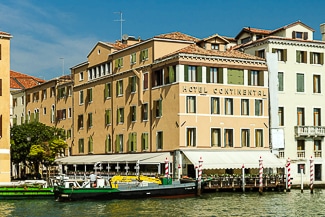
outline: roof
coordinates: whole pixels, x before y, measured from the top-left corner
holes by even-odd
[[[171,154],[168,152],[155,152],[151,153],[145,153],[123,154],[118,154],[96,155],[91,155],[75,156],[71,156],[63,158],[56,159],[57,164],[93,164],[98,162],[105,163],[134,163],[138,161],[143,164],[153,164],[164,163],[166,158],[172,160]]]
[[[159,59],[163,59],[167,57],[172,56],[176,54],[180,54],[182,53],[187,54],[202,55],[211,56],[215,56],[229,58],[235,58],[253,60],[262,60],[264,61],[265,59],[255,56],[248,54],[235,50],[220,51],[216,50],[207,50],[196,45],[197,44],[193,44],[186,47],[176,51],[161,58]]]
[[[10,73],[10,88],[15,89],[25,89],[33,87],[45,82],[45,80],[41,79],[25,74],[11,70]]]
[[[190,161],[195,165],[197,165],[200,158],[203,160],[202,169],[237,169],[242,168],[243,165],[246,168],[259,168],[259,159],[263,160],[263,168],[281,168],[285,167],[285,162],[283,162],[268,150],[207,150],[193,149],[191,150],[181,150],[188,159]]]
[[[0,31],[0,36],[3,36],[12,37],[12,35],[6,32]]]
[[[167,39],[178,40],[189,41],[198,42],[199,40],[198,38],[179,32],[170,32],[172,33],[163,34],[153,37],[156,38]]]
[[[235,38],[236,39],[238,39],[240,35],[244,32],[251,33],[259,34],[268,35],[273,31],[269,30],[266,30],[254,28],[248,27],[244,27],[237,35]]]
[[[271,34],[275,33],[279,31],[284,30],[291,27],[299,24],[304,26],[305,28],[309,29],[309,30],[314,32],[315,30],[303,23],[299,20],[299,21],[294,22],[290,24],[286,25],[275,30],[273,30]]]

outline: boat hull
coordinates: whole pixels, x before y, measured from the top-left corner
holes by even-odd
[[[153,198],[172,198],[191,197],[196,195],[197,189],[195,183],[185,183],[187,184],[171,185],[162,185],[151,187],[144,187],[132,188],[134,187],[117,189],[113,188],[82,188],[76,189],[59,187],[55,188],[54,193],[55,199],[59,201],[82,200],[88,199],[93,200],[102,200],[125,199]]]
[[[29,199],[36,199],[53,198],[54,195],[53,188],[29,188],[15,187],[11,187],[5,188],[7,187],[1,187],[0,190],[0,199],[3,200],[10,200]]]

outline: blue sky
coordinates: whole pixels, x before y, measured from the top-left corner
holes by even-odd
[[[325,22],[324,10],[325,6],[325,0],[311,0],[307,1],[299,0],[235,0],[231,1],[221,0],[201,0],[197,1],[191,0],[166,0],[162,1],[148,0],[136,0],[130,1],[122,0],[0,0],[0,30],[12,34],[11,47],[11,69],[47,80],[61,75],[71,73],[69,68],[87,60],[87,55],[98,41],[113,42],[121,37],[120,22],[116,21],[120,19],[120,14],[115,12],[122,12],[124,22],[123,23],[122,33],[137,37],[147,39],[160,34],[178,31],[200,38],[204,38],[217,33],[224,36],[235,37],[243,27],[251,27],[272,30],[299,20],[315,30],[314,39],[321,40],[319,25]]]

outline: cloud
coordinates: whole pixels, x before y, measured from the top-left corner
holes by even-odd
[[[13,35],[11,42],[11,69],[17,71],[39,77],[47,80],[62,75],[62,58],[64,58],[65,74],[71,73],[69,68],[86,60],[86,56],[92,47],[98,40],[95,36],[91,35],[85,36],[81,33],[66,30],[73,24],[76,19],[72,15],[49,7],[45,9],[32,4],[28,1],[10,1],[6,5],[0,3],[0,20],[2,20],[0,31],[4,31]]]

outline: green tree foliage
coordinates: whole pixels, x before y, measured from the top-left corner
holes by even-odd
[[[64,149],[68,147],[64,139],[65,139],[64,130],[53,127],[47,126],[45,124],[37,122],[32,122],[14,126],[11,129],[11,159],[13,163],[17,164],[22,163],[28,167],[34,172],[38,172],[37,169],[40,163],[45,164],[48,166],[53,164],[56,156],[60,153],[64,152]]]

